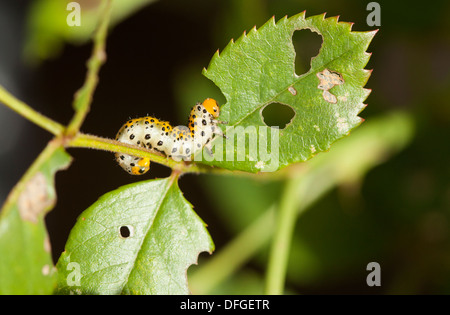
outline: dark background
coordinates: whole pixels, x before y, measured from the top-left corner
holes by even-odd
[[[321,272],[311,280],[288,275],[288,288],[295,293],[450,293],[450,248],[449,244],[450,174],[449,126],[450,120],[449,92],[450,82],[450,20],[447,16],[450,6],[447,1],[420,2],[392,1],[378,1],[381,7],[381,27],[367,51],[374,53],[366,68],[375,70],[366,86],[373,91],[365,102],[369,105],[360,115],[367,120],[400,108],[414,115],[416,132],[412,143],[402,152],[371,171],[355,193],[338,187],[315,205],[298,223],[296,236],[306,243],[321,261]],[[307,16],[328,12],[327,16],[340,15],[340,20],[355,22],[353,30],[363,31],[375,29],[366,24],[368,1],[247,1],[171,0],[152,3],[113,28],[107,40],[107,63],[101,68],[99,85],[95,93],[91,111],[82,127],[83,132],[112,138],[127,118],[150,114],[177,124],[185,124],[192,102],[202,100],[211,95],[188,95],[193,81],[224,100],[218,89],[201,74],[216,50],[224,48],[231,38],[237,39],[243,31],[262,24],[274,15],[277,20],[285,15],[290,16],[305,10]],[[1,1],[0,6],[0,84],[38,111],[66,125],[73,113],[71,106],[74,92],[83,84],[91,48],[89,43],[80,45],[66,44],[57,56],[33,65],[24,61],[23,48],[26,40],[30,1]],[[115,162],[112,153],[81,149],[67,149],[74,159],[69,169],[56,174],[57,205],[47,218],[54,259],[58,258],[78,215],[105,193],[138,179],[125,173]],[[49,134],[0,105],[0,201],[4,200],[11,189],[51,138]],[[218,251],[233,237],[233,230],[221,220],[216,211],[227,211],[217,206],[206,186],[211,176],[187,175],[180,180],[180,187],[199,215],[208,225]],[[383,266],[382,288],[368,288],[365,283],[365,263],[376,260]],[[296,60],[305,62],[315,55],[320,44],[314,38],[295,38],[297,52],[300,46],[304,54]],[[168,176],[170,169],[154,164],[145,179]],[[252,262],[245,268],[260,278],[264,275],[264,264]],[[366,235],[372,225],[377,225],[379,235]],[[372,241],[366,245],[356,241],[362,237]],[[337,230],[339,236],[318,232]]]

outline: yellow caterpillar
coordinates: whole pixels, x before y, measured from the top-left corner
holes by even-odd
[[[208,98],[202,103],[198,103],[192,108],[189,119],[188,126],[182,126],[172,127],[170,123],[166,121],[161,121],[156,118],[149,116],[129,120],[122,126],[116,136],[116,140],[129,144],[143,147],[154,151],[163,153],[168,157],[177,160],[191,160],[193,154],[205,146],[211,153],[211,141],[215,135],[220,135],[225,137],[218,125],[227,123],[216,120],[220,113],[219,107],[216,101],[212,98]],[[129,173],[135,175],[141,175],[147,172],[150,168],[150,159],[137,157],[131,155],[120,153],[115,153],[116,159],[120,166]]]

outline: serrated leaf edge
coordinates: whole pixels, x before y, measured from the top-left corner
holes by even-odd
[[[355,34],[353,35],[364,34],[369,36],[370,40],[366,40],[363,53],[368,57],[363,67],[367,64],[372,54],[366,51],[372,39],[378,31],[378,30],[359,32],[361,31],[351,31],[354,24],[353,22],[339,22],[339,15],[326,18],[326,12],[305,18],[306,10],[304,11],[289,18],[287,15],[283,17],[279,20],[275,22],[275,15],[271,18],[258,29],[257,30],[255,25],[251,30],[248,35],[244,32],[235,42],[232,38],[229,43],[222,52],[222,54],[226,54],[228,50],[233,48],[237,44],[251,36],[257,36],[257,34],[270,25],[276,27],[281,23],[286,23],[290,21],[296,20],[301,18],[305,21],[322,17],[322,20],[327,20],[334,21],[338,25],[345,26],[350,35]],[[318,55],[311,59],[311,68],[306,72],[301,75],[294,74],[295,82],[290,84],[280,92],[275,95],[269,100],[252,111],[233,124],[228,126],[233,126],[237,125],[251,115],[252,115],[274,101],[279,95],[287,91],[289,87],[295,84],[298,84],[299,80],[303,79],[320,69],[312,70],[312,61],[321,54],[323,47],[323,42],[318,54]],[[370,77],[373,70],[361,69],[367,73],[364,83],[361,88],[365,91],[369,89],[364,88]],[[294,28],[291,35],[296,31],[303,29],[309,29],[317,33],[323,37],[323,34],[319,30],[308,27]],[[214,63],[214,60],[222,57],[219,48],[210,60],[210,65]],[[367,94],[361,99],[361,103],[365,101],[371,92],[366,93]],[[204,68],[202,72],[207,78],[208,69]],[[363,104],[364,105],[357,114],[359,115],[367,105]],[[344,53],[333,59],[333,61],[340,58]],[[326,64],[319,67],[322,68],[326,68]],[[357,116],[358,118],[363,119],[361,117]]]

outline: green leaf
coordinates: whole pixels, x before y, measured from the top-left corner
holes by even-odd
[[[229,169],[254,172],[263,171],[273,171],[293,163],[307,160],[319,152],[328,150],[332,143],[346,135],[363,120],[357,114],[365,107],[363,103],[370,91],[363,88],[369,77],[371,72],[363,69],[371,55],[365,52],[371,40],[376,32],[351,32],[351,23],[338,22],[337,17],[326,18],[322,15],[314,16],[305,19],[304,12],[289,18],[285,17],[276,23],[274,19],[270,20],[259,29],[253,28],[248,34],[244,34],[235,42],[231,41],[220,55],[216,53],[203,74],[218,86],[227,99],[227,103],[221,108],[220,120],[228,121],[227,134],[230,139],[224,140],[218,138],[213,142],[215,149],[214,159],[208,157],[206,151],[202,154],[204,163]],[[295,52],[292,40],[294,30],[309,29],[321,35],[323,39],[322,46],[318,55],[312,59],[310,71],[300,75],[295,74]],[[264,123],[262,111],[266,106],[273,103],[279,103],[291,107],[296,114],[284,129],[271,128]],[[247,138],[244,145],[238,145],[243,139]],[[249,145],[253,139],[255,144]]]
[[[191,204],[185,200],[175,178],[170,177],[165,179],[151,180],[128,185],[106,194],[80,215],[76,224],[71,232],[64,252],[57,263],[58,277],[57,293],[64,294],[70,293],[85,294],[185,294],[189,293],[186,274],[187,268],[196,261],[199,253],[203,251],[213,252],[214,245],[205,227],[204,222],[193,212]]]
[[[36,160],[29,170],[8,196],[0,214],[0,294],[48,294],[52,293],[56,281],[52,259],[50,243],[44,221],[44,215],[54,206],[56,199],[56,194],[54,188],[54,176],[55,172],[68,166],[71,158],[65,151],[54,143],[50,143]]]

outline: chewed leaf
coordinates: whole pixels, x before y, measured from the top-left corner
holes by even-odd
[[[289,18],[285,17],[276,23],[273,18],[258,29],[254,28],[248,34],[244,34],[235,42],[231,41],[223,52],[215,54],[208,67],[203,73],[219,87],[227,99],[227,103],[222,106],[220,119],[229,122],[226,132],[229,137],[225,140],[218,138],[213,142],[215,149],[214,159],[209,158],[204,151],[202,162],[234,170],[256,171],[273,171],[293,163],[307,160],[319,152],[327,150],[332,143],[346,135],[363,120],[357,115],[365,107],[363,103],[370,91],[363,88],[369,77],[371,72],[364,69],[371,55],[365,51],[376,32],[351,32],[351,23],[339,22],[336,17],[325,18],[325,14],[306,18],[304,12]],[[295,73],[295,51],[292,40],[293,32],[302,29],[308,29],[321,35],[323,42],[319,54],[311,60],[311,69],[300,76]],[[281,130],[265,124],[263,109],[273,103],[283,104],[290,107],[296,113],[291,121]]]
[[[51,294],[56,280],[51,253],[51,247],[44,221],[44,216],[53,206],[56,200],[56,195],[54,187],[54,175],[58,170],[66,168],[70,162],[71,158],[62,148],[56,148],[54,144],[50,143],[33,164],[18,184],[12,191],[4,205],[0,214],[0,294]]]
[[[184,198],[175,179],[171,178],[152,180],[124,186],[103,196],[89,208],[81,214],[70,235],[64,251],[57,264],[58,274],[58,286],[57,293],[95,294],[189,294],[186,275],[187,268],[197,261],[198,254],[203,251],[213,251],[214,246],[202,220],[196,215],[191,206]]]

